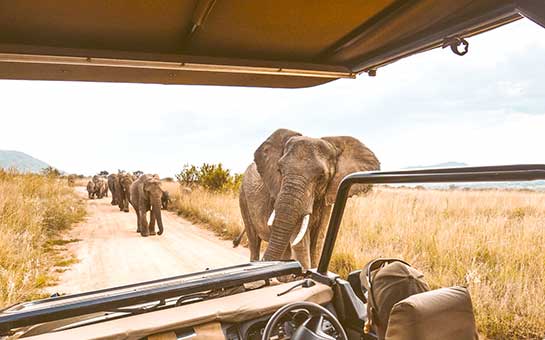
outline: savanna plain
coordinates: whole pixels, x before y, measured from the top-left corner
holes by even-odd
[[[432,289],[456,285],[466,285],[471,293],[479,331],[483,337],[497,339],[520,338],[541,339],[545,336],[545,222],[545,193],[534,191],[500,190],[432,190],[412,188],[375,187],[370,194],[350,198],[345,211],[330,270],[344,277],[351,271],[362,268],[367,261],[379,257],[397,257],[405,260],[424,273],[425,277]],[[219,235],[226,238],[235,238],[243,228],[236,192],[213,192],[197,188],[190,191],[179,191],[177,183],[164,183],[172,192],[176,192],[173,208],[180,214],[213,230]]]

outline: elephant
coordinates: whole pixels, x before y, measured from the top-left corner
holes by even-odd
[[[117,175],[115,174],[110,174],[107,179],[108,187],[112,195],[111,205],[118,205],[117,199],[117,195],[115,185],[115,183],[117,179]]]
[[[130,193],[130,189],[131,185],[134,181],[134,178],[132,174],[124,172],[119,172],[117,175],[117,179],[115,188],[117,196],[117,201],[120,211],[129,212]]]
[[[131,184],[130,191],[130,202],[136,212],[137,220],[137,232],[141,232],[141,236],[146,237],[150,235],[156,235],[155,230],[155,221],[157,221],[158,229],[157,235],[162,235],[164,230],[161,213],[161,198],[164,191],[161,189],[161,181],[158,175],[145,174],[141,176]],[[150,212],[150,221],[148,226],[148,224],[146,215],[149,210]]]
[[[349,136],[339,136],[316,138],[304,136],[297,132],[286,129],[278,129],[267,138],[257,149],[254,154],[254,161],[244,173],[239,195],[239,202],[245,229],[233,243],[236,246],[245,231],[247,233],[250,251],[250,261],[259,261],[261,240],[269,241],[262,259],[266,261],[288,259],[293,256],[305,269],[316,268],[324,241],[327,224],[340,182],[348,174],[359,171],[380,170],[380,163],[375,154],[357,139]],[[370,186],[356,186],[351,190],[351,194],[368,191]]]
[[[166,191],[163,191],[161,199],[162,209],[167,210],[168,210],[168,204],[171,203],[170,195],[168,191],[164,190]]]
[[[108,186],[107,179],[103,177],[102,176],[99,180],[99,194],[100,198],[107,197],[108,197]]]
[[[87,183],[87,187],[88,197],[90,199],[94,199],[95,197],[96,192],[95,191],[95,183],[91,180]]]
[[[99,175],[95,175],[92,179],[93,182],[95,187],[95,195],[98,199],[102,199],[103,197],[108,196],[108,189],[107,182],[105,178]]]

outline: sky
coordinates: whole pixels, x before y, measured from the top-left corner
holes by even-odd
[[[23,151],[69,173],[93,174],[101,170],[138,170],[170,177],[179,172],[185,164],[222,163],[235,172],[242,172],[253,160],[253,151],[277,128],[288,128],[313,137],[347,135],[356,137],[373,150],[382,163],[382,169],[394,169],[453,161],[476,165],[520,163],[545,163],[545,30],[525,19],[469,39],[469,53],[461,58],[447,49],[438,49],[410,57],[379,69],[376,77],[360,76],[357,80],[345,79],[306,89],[278,89],[229,87],[0,80],[0,149]]]

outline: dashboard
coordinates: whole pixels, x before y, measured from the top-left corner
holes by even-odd
[[[267,316],[244,322],[238,325],[228,325],[224,327],[225,338],[228,340],[261,340],[266,326],[271,316]],[[273,331],[271,339],[290,339],[298,327],[302,325],[304,321],[309,318],[308,312],[302,310],[300,311],[291,312],[280,320]],[[335,339],[339,339],[339,335],[328,320],[324,320],[322,327],[322,331]]]
[[[261,333],[271,315],[280,308],[295,301],[308,301],[325,306],[333,300],[333,292],[330,286],[319,283],[307,288],[298,287],[285,293],[287,289],[297,285],[297,281],[289,283],[269,286],[237,294],[185,305],[177,307],[145,313],[60,331],[46,333],[25,338],[31,340],[51,340],[96,338],[107,339],[155,339],[155,335],[175,332],[171,330],[189,330],[189,332],[176,332],[175,338],[203,339],[212,338],[206,334],[221,334],[228,339],[256,339],[257,335]],[[285,322],[273,333],[278,339],[287,338],[298,320],[296,316]]]

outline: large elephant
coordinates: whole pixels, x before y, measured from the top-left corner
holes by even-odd
[[[315,138],[303,136],[299,133],[285,129],[279,129],[266,139],[254,153],[254,162],[247,169],[244,174],[239,196],[241,212],[249,242],[251,262],[259,260],[261,239],[269,242],[262,260],[279,260],[293,257],[299,261],[304,268],[316,267],[324,241],[327,224],[340,182],[347,175],[353,172],[376,170],[380,169],[380,164],[374,153],[358,140],[352,137],[342,136]],[[353,193],[370,188],[361,186],[354,189]]]
[[[116,190],[115,183],[117,180],[117,175],[115,174],[110,174],[107,179],[108,185],[108,187],[112,195],[111,205],[118,205],[117,198],[117,194]]]
[[[137,220],[137,232],[140,232],[142,236],[155,235],[155,221],[157,221],[158,229],[158,235],[160,235],[164,232],[161,211],[161,199],[163,192],[161,185],[161,181],[158,175],[145,174],[141,176],[133,182],[130,188],[130,202],[136,212]],[[150,222],[148,224],[146,215],[149,210],[150,212]]]
[[[134,178],[132,174],[124,172],[119,172],[117,176],[116,186],[117,200],[120,211],[129,212],[130,193],[130,189],[131,185],[134,181]]]

